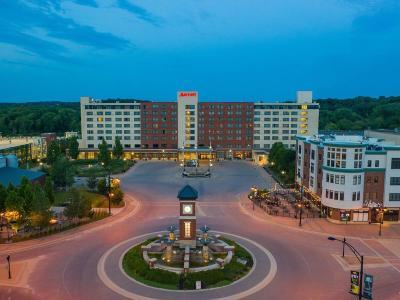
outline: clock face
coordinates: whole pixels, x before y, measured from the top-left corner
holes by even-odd
[[[192,205],[186,205],[188,204],[184,205],[183,206],[183,213],[186,214],[191,214],[192,212]]]

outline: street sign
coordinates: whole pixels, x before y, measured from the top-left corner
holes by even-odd
[[[359,294],[360,273],[357,271],[351,271],[351,286],[350,293],[357,295]]]
[[[198,290],[202,289],[202,285],[201,281],[196,281],[196,290]]]
[[[363,295],[364,298],[367,299],[371,300],[372,298],[372,294],[373,280],[373,276],[368,274],[365,274],[364,278]]]

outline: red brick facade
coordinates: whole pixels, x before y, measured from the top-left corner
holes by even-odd
[[[253,116],[254,105],[251,103],[227,102],[223,103],[207,102],[200,102],[198,112],[198,146],[209,146],[210,142],[213,148],[229,150],[230,149],[250,150],[253,144]]]
[[[306,144],[305,142],[304,147],[304,153],[303,158],[304,156],[303,169],[302,185],[308,188],[309,188],[309,184],[310,168],[310,144]]]
[[[141,138],[142,148],[147,149],[177,149],[177,102],[143,102],[141,105]]]

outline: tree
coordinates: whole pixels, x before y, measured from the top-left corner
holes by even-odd
[[[12,191],[8,192],[7,197],[5,202],[5,206],[7,211],[13,211],[17,212],[21,217],[23,213],[24,202],[24,198],[20,196],[16,190],[10,190]]]
[[[33,189],[33,194],[31,211],[29,215],[30,222],[32,226],[38,227],[42,227],[47,226],[51,216],[50,210],[49,212],[50,204],[49,200],[47,197],[45,192],[40,185],[35,185]]]
[[[73,159],[77,159],[77,158],[79,154],[79,145],[78,141],[76,137],[72,137],[68,139],[68,145],[69,153],[69,157]]]
[[[113,188],[111,200],[114,204],[120,204],[124,197],[124,194],[122,190],[118,187],[114,188]]]
[[[55,198],[53,189],[53,185],[50,177],[46,177],[45,184],[44,188],[46,196],[48,199],[50,204],[53,205],[55,201]]]
[[[107,186],[106,180],[103,178],[98,181],[97,188],[99,193],[103,195],[105,195],[107,192],[108,191]]]
[[[7,195],[7,190],[1,183],[0,186],[0,213],[5,211],[5,206]]]
[[[18,189],[17,188],[18,194],[23,200],[23,203],[22,210],[19,212],[24,220],[28,217],[29,213],[32,211],[33,193],[33,186],[31,182],[25,177],[23,177],[21,181],[21,183]]]
[[[52,165],[56,160],[60,158],[61,154],[61,152],[59,144],[55,139],[54,141],[50,141],[49,145],[47,147],[47,163],[50,165]]]
[[[122,145],[119,137],[116,137],[115,142],[115,144],[113,150],[113,156],[118,159],[120,159],[122,157],[123,153],[123,147]]]
[[[67,160],[66,158],[62,157],[55,161],[51,169],[50,170],[50,175],[56,187],[64,187],[64,188],[68,187],[72,185],[74,181],[74,177],[73,179],[74,174],[71,165]]]
[[[102,139],[102,141],[98,146],[99,151],[98,156],[98,161],[106,166],[108,166],[109,163],[111,159],[110,157],[110,153],[108,149],[108,146],[104,139]]]
[[[96,188],[98,180],[97,179],[95,172],[92,170],[89,174],[88,178],[87,179],[87,185],[89,189],[94,190]]]
[[[89,216],[89,215],[91,211],[91,205],[90,200],[85,197],[83,197],[81,193],[77,190],[75,189],[71,189],[72,195],[71,202],[64,211],[64,215],[70,219],[77,218],[75,217],[82,218]]]

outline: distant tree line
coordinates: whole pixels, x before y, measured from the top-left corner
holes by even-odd
[[[80,107],[78,102],[74,103],[46,102],[41,103],[8,103],[0,104],[0,132],[3,136],[16,135],[37,135],[44,132],[54,132],[59,134],[63,134],[67,131],[80,131]]]
[[[320,117],[319,130],[362,130],[370,128],[373,129],[392,129],[400,127],[400,96],[395,97],[381,97],[377,98],[365,97],[359,97],[348,99],[339,100],[337,99],[330,99],[316,100],[320,105]]]
[[[369,97],[358,97],[346,99],[320,99],[316,100],[320,105],[320,122],[319,126],[320,130],[363,130],[368,128],[375,129],[392,129],[400,127],[400,96],[394,97],[381,97],[377,98]],[[54,132],[61,134],[67,131],[80,131],[80,106],[78,102],[44,102],[40,103],[8,103],[0,104],[0,131],[3,136],[12,135],[33,135],[45,132]]]

